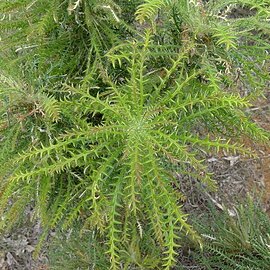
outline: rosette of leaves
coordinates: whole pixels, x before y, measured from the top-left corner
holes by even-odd
[[[119,82],[108,75],[106,84],[98,85],[98,69],[94,64],[87,77],[87,87],[82,80],[81,87],[66,86],[62,91],[66,95],[60,102],[61,114],[72,122],[73,129],[63,129],[63,134],[48,142],[24,152],[13,158],[8,164],[13,169],[13,173],[1,171],[1,188],[0,207],[3,218],[1,228],[14,223],[18,215],[27,204],[34,202],[35,214],[41,218],[45,233],[52,228],[58,227],[69,228],[75,221],[80,220],[85,228],[93,230],[103,238],[112,269],[119,269],[121,265],[136,265],[146,268],[158,268],[169,269],[174,265],[183,234],[189,235],[195,242],[200,243],[200,239],[188,223],[186,214],[182,212],[180,200],[184,198],[177,188],[180,183],[175,176],[176,168],[180,174],[188,173],[201,180],[205,187],[215,189],[215,184],[208,173],[201,157],[202,150],[212,151],[224,149],[229,152],[249,153],[241,144],[231,141],[231,137],[243,134],[264,141],[268,140],[268,134],[250,121],[243,111],[250,105],[248,97],[242,98],[237,94],[226,93],[218,86],[218,81],[202,83],[199,78],[200,73],[208,74],[207,70],[192,69],[186,72],[184,59],[188,57],[193,44],[172,53],[170,64],[163,68],[162,77],[159,69],[153,70],[151,63],[158,52],[162,54],[164,47],[153,46],[151,34],[147,31],[143,42],[135,40],[121,44],[110,51],[107,56],[115,68],[125,65],[128,75]],[[159,246],[162,256],[156,258],[154,266],[147,261],[155,246]],[[145,236],[150,234],[153,240],[144,245]],[[198,130],[198,126],[204,128],[203,134]],[[14,204],[9,204],[10,199]]]

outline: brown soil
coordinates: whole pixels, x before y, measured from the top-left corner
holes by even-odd
[[[259,158],[257,162],[257,169],[259,174],[261,174],[263,182],[263,200],[265,204],[267,212],[270,214],[270,142],[268,145],[260,146],[258,149],[259,154]],[[270,92],[266,95],[266,99],[260,101],[258,104],[257,108],[253,108],[256,109],[254,113],[254,120],[262,127],[270,132]]]

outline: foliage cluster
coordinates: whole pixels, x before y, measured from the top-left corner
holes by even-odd
[[[207,269],[226,270],[239,269],[243,270],[254,269],[267,269],[270,263],[270,232],[269,226],[270,220],[268,215],[262,209],[262,205],[249,197],[245,200],[237,203],[236,207],[230,209],[224,208],[224,211],[220,211],[212,202],[209,202],[209,211],[204,213],[203,218],[199,218],[193,214],[191,218],[195,228],[202,237],[203,245],[203,250],[195,249],[186,242],[186,250],[190,249],[189,256],[192,260],[198,269]],[[88,236],[82,238],[79,234],[79,230],[76,226],[67,234],[57,233],[49,252],[50,264],[52,269],[109,269],[109,261],[98,257],[105,252],[100,239],[96,238],[95,234],[89,231],[85,233]],[[157,248],[152,251],[157,257],[160,256],[159,249]],[[186,269],[178,263],[174,269]],[[137,258],[138,264],[141,258]],[[146,240],[148,236],[146,233]]]
[[[249,119],[246,111],[255,96],[262,90],[269,78],[269,25],[270,9],[268,1],[232,0],[213,1],[155,0],[140,1],[84,0],[71,1],[63,0],[41,1],[25,0],[8,0],[0,3],[1,17],[0,88],[1,174],[0,190],[1,228],[8,229],[17,222],[26,205],[33,204],[36,217],[41,219],[44,229],[44,237],[51,228],[69,229],[77,221],[81,222],[83,230],[91,230],[104,244],[106,255],[112,269],[127,268],[132,264],[142,268],[171,269],[175,262],[182,235],[186,234],[200,245],[201,239],[187,222],[187,216],[181,209],[181,201],[185,197],[179,191],[175,172],[189,174],[201,180],[205,188],[215,188],[215,184],[202,159],[204,151],[223,151],[251,154],[241,143],[241,135],[264,142],[268,141],[269,135]],[[251,11],[251,16],[232,18],[233,10],[240,6]],[[161,256],[153,258],[151,250],[156,250],[157,245]]]
[[[209,269],[220,269],[224,270],[237,269],[268,269],[270,262],[270,252],[269,248],[270,244],[270,233],[269,226],[270,220],[268,215],[262,211],[261,205],[252,202],[250,198],[234,209],[235,216],[231,216],[228,211],[223,212],[221,213],[213,208],[207,219],[206,223],[201,220],[196,222],[197,226],[196,227],[200,232],[204,239],[204,252],[195,255],[202,265]]]

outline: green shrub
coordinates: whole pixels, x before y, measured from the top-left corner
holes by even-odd
[[[0,6],[4,16],[1,33],[4,33],[1,73],[10,75],[1,77],[1,103],[6,104],[1,109],[1,121],[4,125],[1,146],[1,187],[0,207],[3,218],[1,228],[5,229],[13,225],[27,204],[34,204],[36,216],[41,219],[44,229],[44,237],[51,228],[69,229],[77,221],[81,222],[82,229],[92,230],[102,241],[108,258],[112,269],[132,265],[155,269],[159,267],[169,269],[174,265],[183,234],[187,234],[200,245],[200,238],[187,222],[187,216],[181,209],[182,194],[178,191],[179,182],[174,175],[176,171],[183,174],[187,173],[201,180],[206,187],[214,189],[215,185],[202,159],[203,151],[224,151],[251,154],[240,142],[241,135],[268,142],[269,135],[250,120],[244,110],[251,106],[252,94],[243,96],[231,90],[229,81],[240,67],[239,75],[249,87],[254,83],[260,87],[260,83],[267,80],[267,75],[261,62],[265,44],[262,35],[250,45],[256,54],[250,56],[261,68],[256,76],[249,76],[253,71],[243,69],[236,57],[246,58],[241,47],[245,42],[245,35],[231,38],[230,28],[218,24],[220,18],[216,19],[216,30],[207,19],[207,34],[211,35],[211,46],[203,46],[199,37],[202,26],[189,24],[192,17],[185,19],[181,26],[189,25],[188,35],[177,42],[169,34],[169,30],[174,34],[177,28],[183,36],[185,32],[173,19],[171,11],[178,7],[179,16],[189,9],[193,11],[189,16],[206,16],[201,11],[201,5],[180,5],[183,1],[148,2],[138,8],[137,19],[145,24],[139,27],[125,24],[116,13],[123,0],[117,6],[111,1],[78,1],[73,6],[71,1],[51,1],[47,9],[47,1],[7,1]],[[144,19],[153,16],[161,5],[167,6],[161,15],[164,25],[158,23],[148,24]],[[253,17],[256,22],[264,22],[269,16],[269,7],[262,5],[263,15]],[[160,257],[152,255],[157,245],[160,251]],[[231,67],[230,73],[222,67],[225,62]],[[19,56],[14,54],[14,46],[21,51]],[[263,24],[263,30],[267,36],[267,25]],[[10,139],[14,142],[12,148],[8,147]],[[158,38],[163,36],[159,31],[164,32],[163,41]],[[4,66],[11,59],[12,64]]]
[[[270,231],[269,227],[270,221],[269,217],[266,213],[262,211],[261,206],[249,200],[237,206],[234,210],[235,216],[230,215],[228,211],[220,212],[213,207],[211,212],[205,221],[197,221],[197,226],[195,226],[202,235],[203,237],[204,249],[204,253],[197,253],[196,258],[208,269],[264,269],[268,269],[270,264],[270,252],[269,248],[270,242]]]
[[[165,44],[186,46],[186,43],[193,42],[193,47],[187,61],[187,68],[195,66],[201,68],[206,67],[208,73],[211,73],[211,81],[218,80],[222,83],[224,89],[231,91],[239,91],[241,88],[243,93],[248,93],[262,90],[269,79],[269,64],[266,64],[269,57],[270,26],[268,21],[270,16],[269,9],[269,1],[260,0],[256,1],[252,0],[224,0],[208,1],[196,0],[192,1],[180,0],[147,0],[146,3],[139,6],[137,13],[138,19],[143,22],[145,19],[151,22],[156,21],[158,25],[153,26],[156,33],[156,40]],[[237,16],[237,9],[243,8],[247,14]],[[155,16],[158,12],[159,16]]]

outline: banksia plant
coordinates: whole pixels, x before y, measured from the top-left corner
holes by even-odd
[[[181,238],[186,235],[200,247],[201,239],[188,223],[187,214],[182,211],[181,205],[184,195],[179,192],[180,181],[175,177],[175,173],[191,175],[201,181],[204,188],[215,189],[215,183],[203,162],[203,153],[224,150],[233,153],[252,154],[239,142],[241,135],[263,141],[269,140],[268,134],[250,120],[244,110],[249,107],[252,95],[242,96],[226,88],[222,77],[216,75],[216,64],[205,57],[196,59],[197,39],[187,38],[183,43],[167,44],[157,41],[157,30],[149,23],[121,42],[114,41],[110,43],[96,46],[89,29],[84,33],[87,23],[79,20],[86,15],[91,1],[76,1],[68,5],[67,1],[53,1],[60,13],[68,18],[69,25],[79,35],[71,36],[70,42],[76,46],[61,47],[59,59],[52,63],[52,69],[47,68],[61,39],[56,32],[62,33],[63,37],[70,38],[66,27],[62,29],[48,13],[48,18],[54,26],[51,31],[43,33],[43,38],[48,38],[55,50],[43,47],[22,53],[16,66],[31,65],[31,69],[19,76],[17,85],[14,79],[2,80],[3,103],[8,93],[9,85],[20,90],[19,84],[24,85],[21,98],[31,94],[31,106],[24,106],[18,101],[19,93],[15,95],[18,109],[29,115],[26,130],[28,138],[35,138],[3,160],[0,187],[1,229],[8,229],[27,205],[33,204],[36,216],[42,220],[45,235],[51,229],[60,228],[67,229],[80,222],[82,230],[91,230],[103,244],[111,269],[126,269],[130,266],[157,269],[171,269],[176,262],[178,250],[181,246]],[[100,8],[108,10],[109,14],[101,14],[102,23],[109,18],[118,21],[111,1],[105,1],[102,6],[94,0],[97,6],[94,10],[100,14]],[[35,14],[42,11],[34,9],[35,1],[22,14]],[[17,120],[18,111],[12,108],[14,124],[21,128]],[[15,4],[8,1],[5,12],[18,8]],[[144,22],[144,18],[141,5],[137,14],[139,21]],[[33,60],[48,55],[48,64]],[[79,44],[75,38],[85,41],[85,34],[90,44]],[[7,58],[14,59],[9,49],[5,46]],[[152,252],[157,246],[161,256],[153,256]],[[114,29],[116,40],[124,34]],[[69,68],[67,62],[70,57],[75,61]],[[11,132],[11,125],[7,125],[5,132]],[[112,33],[105,27],[104,34]],[[19,40],[15,38],[14,45],[18,46]],[[3,142],[7,143],[8,138],[5,134]],[[66,9],[62,12],[60,2]],[[75,54],[69,56],[70,48]],[[47,70],[56,70],[49,75]],[[33,137],[33,129],[38,131]],[[16,4],[21,8],[22,2]],[[9,28],[7,35],[13,31]],[[5,108],[1,115],[5,116]],[[86,46],[84,51],[80,46]]]
[[[5,61],[5,65],[10,65],[14,67],[14,63],[24,69],[25,77],[30,70],[29,78],[42,76],[38,84],[59,83],[71,79],[75,82],[77,77],[82,77],[94,58],[99,58],[99,67],[102,68],[102,57],[118,39],[119,29],[125,29],[118,17],[120,11],[120,7],[112,1],[98,1],[94,0],[88,1],[82,0],[74,1],[58,0],[48,1],[44,0],[40,1],[35,1],[29,0],[23,1],[5,1],[0,4],[1,15],[2,17],[0,28],[1,34],[1,58],[9,57]]]
[[[238,91],[242,89],[243,94],[246,95],[251,93],[255,94],[264,90],[265,86],[269,80],[269,40],[270,29],[269,22],[270,14],[269,1],[237,0],[225,0],[211,1],[192,0],[188,1],[184,0],[147,0],[138,7],[137,14],[137,20],[142,23],[156,21],[158,26],[154,23],[153,28],[156,32],[157,43],[172,44],[184,46],[192,39],[194,46],[189,56],[188,67],[195,66],[203,67],[211,64],[214,78],[220,79],[224,87],[229,91]]]
[[[35,199],[37,212],[41,218],[45,227],[54,228],[60,224],[66,229],[81,216],[85,228],[89,227],[105,235],[112,269],[117,269],[121,263],[121,254],[124,244],[128,246],[142,238],[146,229],[151,231],[154,239],[162,248],[164,254],[162,266],[169,270],[176,260],[177,250],[181,243],[179,238],[181,230],[199,243],[200,239],[187,222],[186,214],[182,212],[179,202],[182,196],[177,189],[178,184],[173,170],[169,170],[167,164],[171,164],[173,169],[180,168],[180,172],[187,173],[193,167],[192,174],[210,188],[215,188],[214,183],[199,157],[200,148],[209,151],[223,149],[234,152],[247,152],[241,145],[217,136],[213,129],[224,122],[231,125],[234,131],[248,134],[266,141],[267,137],[264,131],[248,121],[241,110],[249,106],[248,100],[235,94],[227,94],[209,84],[200,84],[197,77],[197,72],[189,74],[179,73],[189,48],[180,52],[166,71],[165,77],[153,79],[156,75],[148,71],[148,64],[151,60],[151,36],[148,32],[143,43],[139,42],[132,42],[124,44],[111,50],[108,56],[114,66],[125,63],[129,73],[124,82],[118,83],[108,77],[106,90],[94,96],[89,93],[89,88],[66,86],[64,91],[68,94],[62,101],[63,115],[73,112],[76,116],[73,130],[68,130],[48,144],[33,148],[14,159],[14,172],[2,179],[1,209],[7,209],[5,216],[5,223],[12,220],[17,206]],[[194,130],[198,122],[213,130],[211,134],[202,136]],[[86,117],[90,114],[100,116],[98,123],[92,123]],[[95,82],[96,72],[92,70],[92,88],[96,88]],[[6,204],[11,197],[16,202],[10,207]],[[175,78],[173,83],[170,78]],[[35,190],[34,194],[29,190]]]

